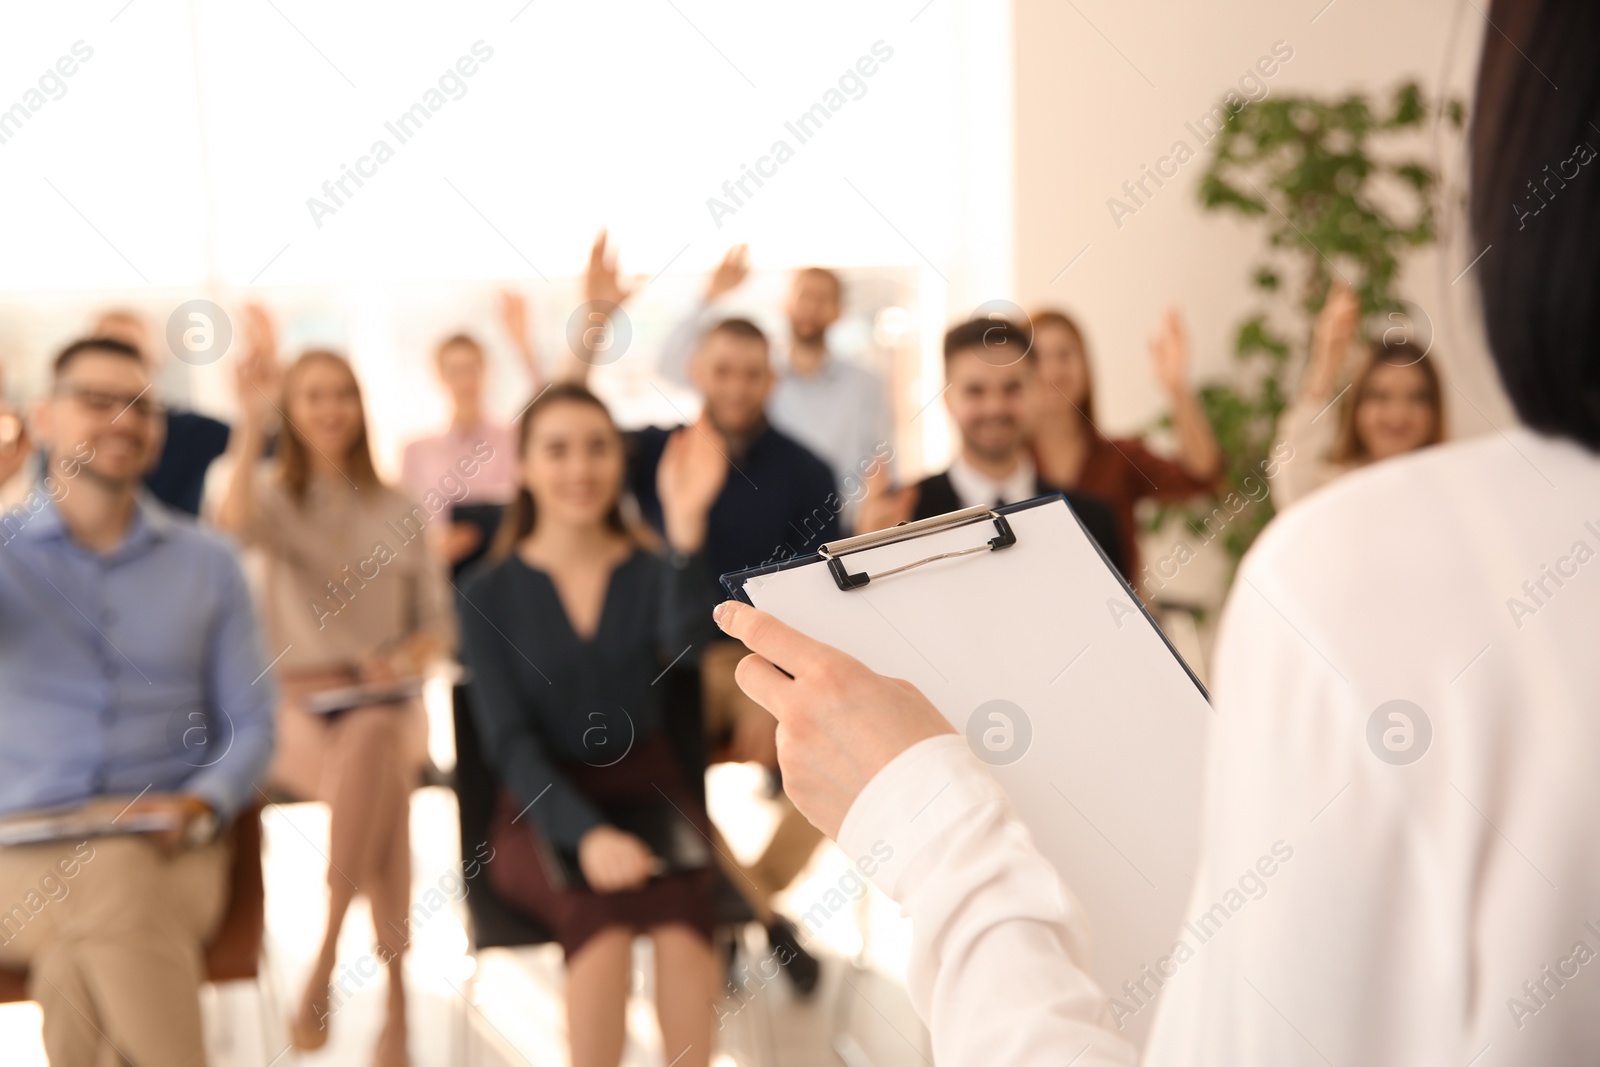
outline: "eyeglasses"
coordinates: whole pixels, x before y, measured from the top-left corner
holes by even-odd
[[[88,410],[99,415],[112,415],[114,421],[129,410],[145,421],[165,417],[166,408],[159,400],[147,394],[148,390],[137,394],[113,393],[82,386],[66,384],[58,387],[55,394],[62,396],[70,396]]]

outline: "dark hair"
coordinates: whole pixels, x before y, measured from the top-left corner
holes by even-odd
[[[947,365],[959,353],[974,349],[1001,350],[1016,348],[1021,349],[1023,355],[1010,357],[1006,362],[1032,359],[1031,335],[1028,330],[1006,319],[997,317],[980,317],[959,324],[946,331],[943,344],[943,357]]]
[[[1600,164],[1594,164],[1600,137],[1591,123],[1600,121],[1600,5],[1569,0],[1495,0],[1491,20],[1497,31],[1485,34],[1470,140],[1471,166],[1470,214],[1476,249],[1486,250],[1476,268],[1489,344],[1503,384],[1521,420],[1535,431],[1576,439],[1591,450],[1600,450],[1600,188]]]
[[[1077,343],[1082,360],[1085,389],[1082,403],[1075,405],[1081,414],[1091,434],[1098,433],[1095,414],[1093,374],[1088,355],[1087,345],[1083,332],[1075,320],[1063,310],[1048,309],[1034,312],[1031,316],[1032,333],[1036,337],[1041,327],[1056,327],[1068,331]]]
[[[53,362],[53,378],[58,381],[70,364],[81,355],[96,352],[131,359],[144,365],[145,361],[139,350],[123,341],[108,337],[90,337],[77,340],[68,345],[58,353]]]
[[[1441,378],[1435,363],[1425,350],[1404,339],[1374,343],[1370,348],[1365,360],[1352,381],[1340,415],[1339,431],[1328,457],[1332,462],[1344,464],[1359,464],[1367,462],[1371,457],[1357,430],[1357,415],[1371,378],[1380,366],[1413,367],[1424,376],[1429,392],[1428,399],[1433,419],[1433,430],[1421,448],[1437,444],[1445,439],[1446,431]]]
[[[605,404],[584,385],[574,382],[556,382],[547,387],[526,408],[516,425],[516,448],[519,461],[526,458],[534,425],[545,412],[560,404],[578,404],[590,406],[603,414],[614,433],[619,433]],[[499,525],[489,553],[490,558],[496,560],[507,557],[521,540],[533,532],[537,523],[537,510],[532,494],[525,484],[520,484]],[[623,516],[620,495],[607,514],[604,522],[608,528],[643,542],[638,532]]]
[[[309,367],[315,364],[331,365],[344,372],[355,391],[358,408],[358,432],[344,457],[332,457],[346,477],[359,487],[365,489],[382,485],[371,456],[365,408],[359,381],[347,359],[330,350],[312,349],[304,352],[290,365],[283,377],[280,407],[285,412],[282,429],[277,438],[276,459],[279,479],[296,505],[304,503],[310,478],[310,449],[299,429],[288,416],[289,399],[293,386]]]
[[[481,363],[484,358],[484,351],[481,344],[470,334],[463,332],[457,332],[443,339],[435,348],[434,357],[436,366],[442,364],[444,353],[452,347],[461,347],[468,348],[476,352]]]
[[[751,320],[741,317],[731,317],[722,320],[714,325],[706,334],[707,338],[715,334],[726,334],[735,338],[758,342],[764,347],[768,347],[768,340],[764,332]]]

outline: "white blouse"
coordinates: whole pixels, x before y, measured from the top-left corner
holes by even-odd
[[[1143,984],[1102,992],[1084,972],[1090,921],[1034,847],[997,787],[957,735],[928,740],[905,752],[873,779],[850,810],[839,836],[847,855],[867,855],[882,840],[894,853],[873,879],[913,919],[912,999],[931,1029],[936,1062],[950,1065],[1086,1067],[1137,1062],[1117,1025],[1159,997],[1145,1064],[1511,1067],[1589,1063],[1600,1049],[1600,459],[1575,445],[1518,430],[1427,450],[1352,473],[1277,519],[1244,561],[1222,621],[1215,668],[1217,719],[1209,754],[1201,860],[1187,922]]]

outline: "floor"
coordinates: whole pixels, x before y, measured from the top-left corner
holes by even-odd
[[[745,931],[741,985],[709,1009],[719,1021],[713,1067],[884,1067],[932,1062],[925,1033],[911,1009],[901,982],[909,933],[892,904],[874,892],[861,894],[847,858],[828,844],[780,903],[792,916],[828,914],[808,945],[824,959],[824,982],[810,1001],[799,1000],[783,975],[763,980],[764,936],[758,928]],[[565,1063],[561,954],[549,947],[468,955],[453,794],[443,788],[418,790],[413,799],[414,937],[407,964],[413,1063],[465,1067],[543,1067]],[[336,983],[345,993],[333,1016],[329,1046],[311,1055],[288,1050],[283,1020],[296,1001],[321,934],[328,813],[320,804],[294,804],[269,809],[264,819],[268,965],[261,982],[207,988],[203,1000],[213,1067],[327,1067],[365,1064],[381,1019],[386,981],[370,955],[372,928],[363,904],[358,902],[341,934]],[[735,853],[748,859],[758,852],[777,817],[754,768],[729,766],[714,769],[708,781],[711,809]],[[668,1067],[650,1005],[648,942],[636,946],[634,995],[630,1003],[624,1067]],[[30,1004],[0,1007],[0,1060],[10,1067],[47,1067],[39,1041],[39,1010]],[[448,762],[447,738],[435,737],[435,757]]]

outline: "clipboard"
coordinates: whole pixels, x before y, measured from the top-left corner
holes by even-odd
[[[418,697],[424,690],[427,679],[421,675],[380,683],[359,683],[312,692],[303,698],[303,706],[312,713],[329,716],[357,707],[405,702]]]
[[[1146,983],[1182,927],[1197,863],[1202,772],[1211,711],[1205,689],[1086,531],[1061,493],[1006,506],[970,508],[826,544],[816,553],[722,576],[728,593],[859,659],[877,672],[910,680],[940,709],[1005,789],[1022,821],[1088,914],[1093,936],[1090,971],[1108,996],[1123,996],[1124,982]],[[1123,1037],[1141,1044],[1156,1011],[1141,1009],[1123,1028]]]
[[[98,797],[77,805],[16,812],[0,817],[0,848],[102,837],[125,836],[176,830],[177,824],[173,814],[165,812],[126,813],[134,797]]]

